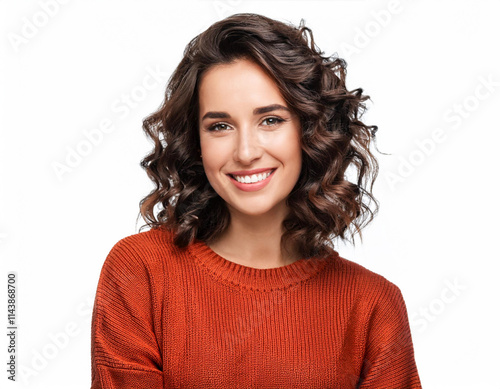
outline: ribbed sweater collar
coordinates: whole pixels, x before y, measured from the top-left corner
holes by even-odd
[[[263,269],[249,267],[228,260],[215,252],[203,241],[195,239],[188,247],[193,257],[199,265],[213,277],[217,280],[224,283],[229,283],[235,286],[247,289],[263,291],[271,291],[277,289],[284,289],[304,281],[314,276],[322,270],[330,259],[322,259],[314,257],[306,259],[301,259],[291,264],[282,267]]]

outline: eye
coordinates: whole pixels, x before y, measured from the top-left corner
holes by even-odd
[[[208,127],[208,131],[213,131],[218,132],[223,131],[228,129],[230,127],[227,124],[223,123],[214,123],[214,124]],[[217,130],[218,126],[219,127],[221,126],[225,126],[226,127],[220,130]]]
[[[269,126],[277,125],[278,124],[284,121],[285,120],[278,117],[268,117],[263,120],[263,122],[267,122],[265,121],[269,122],[267,123],[271,122]]]

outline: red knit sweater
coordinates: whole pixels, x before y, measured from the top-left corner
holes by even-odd
[[[117,242],[104,261],[97,288],[92,317],[91,353],[92,361],[92,388],[131,388],[361,388],[421,388],[415,360],[406,307],[400,289],[385,278],[336,254],[328,259],[302,259],[284,267],[260,269],[239,265],[220,256],[202,241],[196,240],[184,250],[173,245],[173,234],[161,228],[131,235]]]

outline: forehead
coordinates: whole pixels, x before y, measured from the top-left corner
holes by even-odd
[[[284,103],[284,100],[276,83],[259,65],[252,61],[245,59],[240,59],[231,63],[214,65],[206,71],[200,79],[199,90],[199,94],[200,106],[213,106],[222,103],[226,104],[229,102],[249,104],[253,101],[258,104],[263,104],[262,98],[271,102],[277,102]]]

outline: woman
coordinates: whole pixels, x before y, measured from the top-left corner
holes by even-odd
[[[144,121],[144,130],[154,142],[154,149],[141,163],[157,187],[141,201],[141,214],[151,228],[118,241],[108,254],[100,275],[92,319],[92,388],[421,388],[416,365],[405,303],[399,288],[385,278],[341,257],[332,247],[332,237],[350,238],[373,218],[378,206],[370,190],[377,173],[377,163],[369,148],[377,128],[360,122],[366,98],[360,89],[348,91],[345,84],[345,61],[324,56],[315,46],[311,30],[301,23],[298,28],[255,14],[236,14],[216,23],[188,43],[182,60],[169,81],[163,106]],[[347,168],[352,168],[355,179],[350,182],[346,177]],[[157,217],[153,208],[160,207]]]

